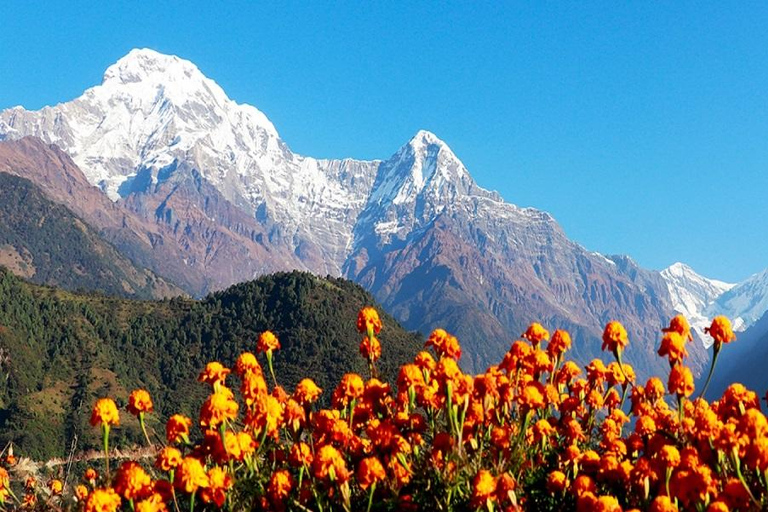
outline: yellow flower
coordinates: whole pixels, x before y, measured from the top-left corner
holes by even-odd
[[[62,480],[54,479],[49,482],[49,488],[51,491],[52,495],[56,496],[61,494],[63,489],[63,483],[60,481]]]
[[[91,426],[104,426],[119,425],[119,415],[117,407],[114,401],[109,398],[102,398],[97,401],[93,409],[90,421]]]

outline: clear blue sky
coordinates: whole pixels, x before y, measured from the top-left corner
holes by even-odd
[[[492,2],[270,2],[256,7],[250,2],[124,2],[3,2],[0,8],[0,109],[16,105],[35,108],[78,97],[85,88],[99,83],[104,69],[134,47],[148,47],[192,60],[237,101],[253,104],[266,113],[295,152],[322,157],[386,158],[422,127],[445,139],[483,187],[498,190],[508,202],[548,210],[558,219],[568,235],[591,250],[629,254],[646,267],[660,269],[680,259],[703,274],[738,281],[768,265],[768,2],[529,2],[494,6]]]

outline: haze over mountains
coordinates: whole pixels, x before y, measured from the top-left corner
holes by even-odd
[[[654,356],[660,329],[677,310],[689,315],[700,329],[704,318],[721,312],[740,319],[740,328],[753,324],[768,308],[768,271],[736,286],[702,278],[686,267],[676,264],[661,273],[640,268],[630,258],[595,254],[568,239],[556,221],[547,213],[506,203],[497,193],[481,188],[451,149],[434,134],[422,130],[386,160],[321,160],[294,154],[265,115],[252,106],[237,104],[190,62],[148,50],[134,50],[105,71],[102,84],[87,90],[79,99],[31,112],[18,107],[0,113],[0,139],[18,140],[19,151],[37,144],[40,159],[15,168],[17,174],[43,179],[36,166],[57,160],[70,189],[69,194],[51,177],[45,192],[83,217],[132,260],[198,296],[272,271],[294,269],[348,277],[363,285],[407,327],[425,332],[439,325],[457,334],[465,345],[465,367],[480,370],[503,353],[532,320],[571,330],[577,341],[573,354],[583,362],[600,354],[600,329],[610,319],[621,319],[633,338],[627,358],[643,372],[663,369],[663,361]],[[691,348],[691,365],[699,371],[707,360],[702,343]]]

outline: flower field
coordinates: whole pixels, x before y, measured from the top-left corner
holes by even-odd
[[[692,341],[688,321],[678,314],[661,333],[659,356],[669,360],[670,374],[639,383],[621,355],[630,341],[621,323],[613,321],[605,326],[602,348],[613,361],[594,360],[583,369],[566,357],[571,344],[569,333],[532,324],[498,364],[479,375],[467,375],[458,366],[462,351],[457,339],[441,329],[435,330],[412,362],[401,367],[395,384],[380,381],[376,363],[385,347],[377,339],[383,325],[375,309],[365,308],[359,312],[360,354],[368,362],[368,375],[346,374],[333,390],[324,390],[305,378],[292,391],[283,388],[271,362],[281,343],[272,332],[263,332],[253,348],[229,363],[209,362],[197,379],[211,390],[196,419],[174,414],[165,422],[165,432],[152,432],[145,423],[145,416],[155,414],[151,395],[141,388],[132,392],[125,412],[106,396],[93,405],[90,422],[103,436],[103,455],[84,471],[67,479],[40,481],[24,473],[11,449],[5,452],[0,473],[0,499],[3,509],[113,511],[269,510],[356,511],[462,510],[695,511],[763,510],[768,506],[768,425],[757,394],[736,383],[729,387],[720,400],[710,403],[697,396],[692,373],[686,365],[686,344]],[[122,413],[137,417],[145,438],[144,457],[120,458],[110,447],[110,430],[119,425]],[[726,317],[716,317],[707,331],[714,341],[713,371],[722,348],[736,338]]]

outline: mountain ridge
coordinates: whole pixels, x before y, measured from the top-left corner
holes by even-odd
[[[600,327],[611,319],[624,319],[638,345],[637,356],[650,371],[659,331],[675,312],[664,280],[624,258],[609,259],[571,242],[549,213],[504,202],[499,194],[480,187],[453,151],[433,133],[421,130],[387,159],[369,161],[316,159],[293,153],[259,109],[238,105],[190,62],[148,50],[135,50],[109,68],[102,85],[90,88],[81,98],[36,112],[16,110],[0,112],[0,133],[11,139],[33,134],[63,146],[90,179],[121,206],[195,256],[193,271],[203,273],[193,293],[200,294],[270,270],[298,268],[320,274],[344,275],[364,284],[410,328],[427,332],[438,326],[461,330],[461,312],[469,312],[478,322],[462,336],[470,350],[484,355],[471,365],[480,370],[533,321],[547,321],[551,328],[569,326],[582,332],[583,358],[599,356]],[[707,357],[696,347],[691,366],[701,370]]]

